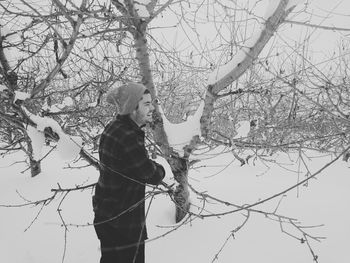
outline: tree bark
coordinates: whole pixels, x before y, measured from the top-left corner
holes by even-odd
[[[172,169],[174,177],[178,184],[174,192],[174,199],[176,206],[176,211],[175,216],[176,222],[180,222],[188,213],[190,206],[189,196],[190,196],[188,184],[188,172],[189,162],[188,158],[184,158],[178,157],[177,158],[173,157],[173,161],[174,163]]]
[[[33,155],[33,151],[32,142],[30,138],[28,136],[26,140],[27,142],[27,147],[28,149],[27,154],[29,158],[29,161],[31,173],[31,177],[34,177],[41,173],[41,160],[35,160]]]
[[[39,161],[33,160],[35,159],[30,159],[31,176],[31,177],[35,177],[37,175],[41,173],[41,162]]]

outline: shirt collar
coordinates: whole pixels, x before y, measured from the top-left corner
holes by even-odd
[[[145,127],[145,125],[139,126],[131,119],[129,115],[119,115],[118,113],[117,117],[117,121],[118,120],[129,126],[131,128],[137,131],[141,131],[143,134],[144,132],[141,128]]]

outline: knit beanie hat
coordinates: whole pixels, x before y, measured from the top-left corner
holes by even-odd
[[[136,108],[144,93],[146,89],[144,85],[132,82],[130,82],[120,86],[113,86],[108,90],[107,95],[107,102],[114,105],[117,105],[119,109],[119,113],[120,115],[124,115],[132,113]]]

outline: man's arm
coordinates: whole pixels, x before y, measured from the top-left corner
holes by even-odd
[[[150,184],[157,185],[161,182],[165,175],[165,171],[163,167],[149,158],[143,142],[139,142],[136,135],[133,133],[129,133],[122,140],[124,152],[126,156],[126,171],[128,175],[137,180],[141,182]]]

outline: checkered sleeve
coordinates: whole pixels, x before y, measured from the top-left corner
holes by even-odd
[[[121,141],[124,147],[125,158],[126,162],[125,169],[128,175],[141,182],[156,185],[160,183],[165,176],[165,172],[163,167],[150,159],[149,159],[147,151],[145,148],[143,139],[135,134],[135,132],[126,132],[124,137]]]

